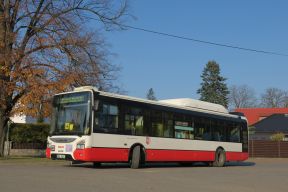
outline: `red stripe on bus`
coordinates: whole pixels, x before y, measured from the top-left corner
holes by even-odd
[[[194,151],[172,150],[168,150],[146,149],[146,161],[154,162],[161,161],[168,161],[172,162],[183,161],[214,161],[215,157],[215,151]],[[87,148],[85,149],[78,149],[74,151],[73,155],[75,160],[83,161],[106,162],[127,162],[129,154],[129,149],[117,148]],[[248,159],[248,153],[238,152],[226,152],[226,161],[243,161]]]
[[[85,161],[104,162],[118,162],[116,161],[122,162],[126,162],[128,161],[128,157],[129,149],[125,149],[121,148],[122,149],[116,148],[87,148],[85,149],[78,149],[74,151],[73,155],[75,159],[76,160]]]
[[[249,157],[249,156],[248,152],[226,152],[226,161],[243,161],[248,159]]]
[[[146,156],[146,161],[214,161],[215,159],[215,152],[213,151],[196,151],[166,150],[146,150],[147,158]],[[247,152],[226,152],[226,161],[242,161],[247,160],[249,156]]]
[[[213,161],[215,156],[215,152],[209,151],[195,151],[167,150],[146,150],[147,157],[146,158],[147,161],[192,161]]]

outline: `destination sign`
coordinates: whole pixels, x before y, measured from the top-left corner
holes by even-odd
[[[85,101],[85,97],[83,96],[75,96],[73,97],[65,97],[60,99],[60,104],[75,103],[83,102]]]

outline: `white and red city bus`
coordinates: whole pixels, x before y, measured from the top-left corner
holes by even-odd
[[[146,162],[178,162],[182,163],[193,162],[206,162],[214,166],[224,166],[224,163],[230,161],[245,161],[248,157],[248,134],[246,118],[238,114],[230,114],[223,106],[191,99],[176,99],[157,101],[148,100],[131,97],[100,91],[91,87],[81,87],[76,89],[72,92],[68,92],[55,95],[53,99],[53,114],[50,133],[46,153],[47,158],[68,160],[74,162],[93,162],[95,167],[105,162],[125,162],[130,163],[131,168],[139,168]]]

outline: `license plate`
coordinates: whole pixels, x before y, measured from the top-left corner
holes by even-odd
[[[57,155],[57,158],[60,159],[65,159],[65,155]]]

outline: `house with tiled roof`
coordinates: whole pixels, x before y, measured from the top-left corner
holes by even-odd
[[[272,135],[276,133],[283,133],[285,136],[285,140],[288,140],[288,108],[240,108],[235,110],[235,112],[240,112],[244,114],[247,119],[249,127],[253,127],[249,130],[253,130],[249,133],[251,133],[249,137],[250,140],[270,140]]]
[[[234,112],[240,112],[244,114],[247,119],[248,123],[248,126],[251,126],[260,121],[274,114],[288,114],[288,108],[239,108],[234,110],[236,111]]]
[[[258,122],[253,125],[255,129],[255,134],[253,134],[249,137],[254,140],[270,140],[272,135],[278,133],[283,133],[285,136],[284,140],[288,141],[288,114],[274,114]]]

